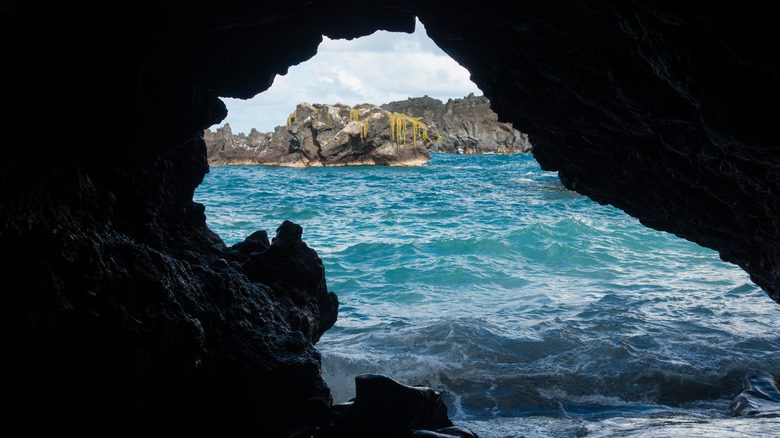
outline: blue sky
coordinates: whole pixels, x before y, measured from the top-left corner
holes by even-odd
[[[242,132],[248,134],[253,127],[262,132],[272,131],[276,126],[284,125],[288,116],[300,102],[327,104],[343,103],[352,106],[363,103],[383,104],[388,102],[426,95],[446,102],[450,98],[461,98],[473,92],[478,95],[483,94],[470,80],[469,73],[434,44],[428,37],[422,24],[418,20],[414,34],[380,31],[368,36],[352,40],[332,40],[325,37],[314,57],[299,65],[290,67],[288,74],[276,77],[270,89],[248,100],[223,98],[229,112],[227,118],[217,126],[229,123],[234,134]]]

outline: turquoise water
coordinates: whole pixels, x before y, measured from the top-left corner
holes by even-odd
[[[542,172],[531,155],[437,155],[421,167],[376,167],[277,168],[262,166],[213,167],[196,193],[196,201],[205,203],[208,224],[229,246],[262,228],[272,236],[284,219],[301,224],[307,244],[316,250],[324,262],[328,286],[340,299],[339,320],[317,345],[323,356],[323,375],[338,403],[353,397],[355,374],[382,373],[408,384],[421,384],[444,390],[452,421],[475,430],[482,438],[530,436],[760,436],[777,430],[780,420],[730,418],[727,407],[748,371],[758,368],[780,377],[780,341],[775,322],[780,319],[780,308],[737,267],[720,261],[715,251],[645,227],[615,208],[602,206],[564,188],[554,173]]]

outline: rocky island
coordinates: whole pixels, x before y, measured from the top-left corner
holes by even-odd
[[[258,164],[299,167],[313,166],[364,165],[418,165],[430,160],[429,151],[448,153],[510,153],[531,152],[531,146],[526,135],[512,128],[512,124],[499,122],[498,117],[490,108],[488,98],[471,94],[463,99],[450,99],[446,104],[427,96],[389,103],[381,106],[362,104],[353,108],[343,104],[329,105],[300,103],[288,117],[286,125],[277,127],[272,133],[262,133],[253,128],[249,135],[233,133],[229,123],[213,131],[207,129],[204,133],[209,165]]]
[[[430,160],[429,147],[440,139],[435,125],[423,118],[415,118],[402,114],[392,113],[377,106],[368,104],[359,105],[353,108],[343,104],[329,105],[300,103],[288,117],[286,125],[277,127],[274,132],[262,134],[253,129],[248,136],[234,135],[227,124],[213,133],[209,129],[203,133],[207,146],[207,156],[210,165],[242,164],[262,164],[294,167],[360,165],[418,165]]]

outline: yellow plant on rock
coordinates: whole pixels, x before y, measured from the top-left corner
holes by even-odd
[[[428,140],[427,126],[418,118],[414,118],[403,114],[388,114],[390,122],[392,139],[398,144],[406,144],[406,139],[409,123],[412,127],[412,144],[416,145],[418,134],[422,141],[424,142]]]
[[[363,140],[367,137],[369,130],[369,122],[368,120],[358,121],[362,124],[361,129],[360,136],[361,134],[361,140]]]
[[[350,123],[353,122],[359,122],[361,125],[359,134],[360,134],[361,141],[365,140],[368,134],[370,126],[368,120],[360,120],[360,115],[358,110],[350,107],[349,119]],[[348,136],[349,135],[345,134],[345,142]]]

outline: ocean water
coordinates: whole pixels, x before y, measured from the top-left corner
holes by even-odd
[[[354,376],[365,373],[384,374],[406,384],[424,385],[443,390],[451,419],[487,438],[512,437],[626,436],[713,437],[780,436],[780,418],[734,418],[727,409],[747,372],[759,369],[780,377],[780,308],[737,267],[721,261],[715,252],[669,234],[648,229],[619,210],[596,203],[564,188],[555,174],[542,171],[531,155],[468,155],[434,154],[426,165],[417,167],[370,167],[279,168],[263,166],[214,166],[196,192],[195,200],[206,205],[207,224],[230,245],[263,228],[272,236],[284,219],[302,225],[304,241],[323,258],[329,290],[339,295],[339,320],[317,345],[323,357],[323,375],[338,404],[354,396]]]

